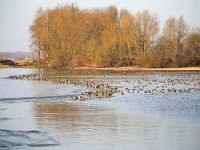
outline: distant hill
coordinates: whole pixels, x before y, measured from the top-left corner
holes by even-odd
[[[0,59],[6,59],[10,58],[15,59],[35,59],[36,57],[36,55],[32,52],[1,52],[0,50]]]

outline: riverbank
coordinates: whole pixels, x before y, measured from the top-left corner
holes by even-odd
[[[14,66],[4,65],[0,64],[0,69],[5,68],[38,68],[35,66]]]
[[[129,67],[112,67],[108,68],[110,67],[103,68],[87,67],[72,67],[74,68],[69,67],[66,69],[82,69],[86,70],[90,69],[103,70],[108,70],[123,71],[200,71],[200,67],[187,67],[171,68],[153,68],[141,67],[137,67],[131,66]]]
[[[129,66],[127,67],[107,67],[103,68],[95,67],[68,67],[64,68],[60,67],[55,67],[55,69],[73,69],[77,70],[79,69],[88,70],[92,69],[90,70],[108,70],[113,71],[111,70],[118,71],[200,71],[200,66],[198,67],[199,66],[193,67],[183,67],[171,68],[173,67],[169,68],[156,68],[140,67],[133,66]],[[17,66],[18,69],[19,68],[38,68],[38,66],[34,66],[32,65],[30,66]],[[0,64],[0,68],[15,68],[16,66],[12,66],[4,65]],[[52,68],[50,67],[44,66],[41,68]]]
[[[4,65],[0,64],[0,68],[13,68],[13,67],[6,65]]]

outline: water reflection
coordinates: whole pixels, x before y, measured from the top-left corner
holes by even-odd
[[[113,127],[116,126],[116,122],[117,122],[115,114],[114,115],[113,110],[105,107],[95,106],[89,106],[74,102],[72,103],[68,102],[64,103],[49,102],[51,103],[34,103],[34,107],[35,117],[40,127],[48,127],[50,124],[50,127],[61,133],[61,137],[66,136],[63,138],[75,138],[78,136],[74,133],[77,133],[83,135],[89,136],[89,135],[99,131],[102,127],[104,132],[108,132],[110,134],[114,134],[114,137],[116,132],[113,132]],[[67,135],[63,135],[63,131],[67,131]],[[113,123],[115,124],[110,124]]]
[[[162,120],[158,120],[142,116],[139,116],[131,114],[123,113],[113,109],[108,108],[110,107],[99,106],[95,104],[86,104],[78,102],[74,103],[68,102],[58,102],[60,103],[52,102],[47,103],[44,102],[40,103],[33,103],[34,114],[36,122],[39,128],[43,130],[47,130],[56,137],[64,144],[66,148],[81,149],[79,148],[94,149],[155,149],[199,149],[200,147],[199,141],[200,127],[199,125],[189,124],[184,124],[172,122],[167,122]]]

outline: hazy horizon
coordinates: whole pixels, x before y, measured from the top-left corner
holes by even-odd
[[[200,12],[199,8],[200,4],[200,1],[196,0],[186,1],[188,0],[161,0],[163,1],[157,0],[143,0],[139,1],[133,0],[128,0],[125,2],[121,0],[103,0],[105,1],[99,0],[92,1],[90,0],[57,0],[53,1],[39,0],[29,0],[31,1],[21,0],[16,1],[8,0],[1,0],[0,3],[0,51],[9,52],[23,51],[27,52],[31,52],[30,43],[30,35],[29,28],[35,16],[36,11],[41,7],[45,9],[48,8],[53,8],[59,5],[70,4],[73,2],[77,4],[79,8],[84,9],[89,9],[99,7],[105,7],[111,5],[116,6],[119,10],[125,8],[132,12],[132,13],[143,10],[148,9],[149,11],[157,14],[160,22],[160,27],[164,27],[163,26],[167,18],[171,16],[179,17],[179,16],[183,15],[187,23],[192,27],[198,27],[200,24],[200,19],[198,19],[198,15]]]

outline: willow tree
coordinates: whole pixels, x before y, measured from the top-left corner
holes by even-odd
[[[111,6],[104,10],[104,15],[102,25],[103,29],[101,33],[101,43],[100,43],[102,48],[101,52],[102,62],[104,66],[111,66],[116,65],[116,64],[118,61],[118,54],[119,48],[118,43],[119,45],[118,36],[118,12],[116,7]]]
[[[134,44],[137,55],[137,63],[140,65],[148,65],[148,56],[147,54],[151,52],[153,44],[155,43],[155,38],[159,30],[157,15],[151,14],[150,14],[148,10],[144,10],[146,11],[139,12],[134,15],[132,28],[132,32],[130,33],[134,41]]]
[[[193,31],[189,33],[189,34],[186,40],[184,47],[184,55],[183,59],[182,64],[186,66],[199,66],[200,64],[200,29],[197,29]]]
[[[166,22],[165,24],[163,36],[164,40],[165,53],[166,57],[165,60],[167,60],[166,63],[167,66],[170,62],[173,66],[177,66],[178,65],[178,61],[181,56],[183,53],[184,43],[187,35],[187,31],[188,27],[184,20],[183,16],[182,16],[178,18],[178,19],[174,17],[170,17]]]
[[[133,27],[133,23],[134,19],[132,14],[126,10],[122,10],[120,14],[120,20],[119,24],[120,28],[119,38],[120,46],[120,51],[119,56],[121,61],[125,61],[125,65],[131,65],[132,63],[133,58],[135,54],[134,47],[134,39],[131,35],[130,33],[132,32],[134,28]]]
[[[33,24],[30,28],[31,33],[32,35],[31,40],[32,38],[32,45],[31,45],[33,49],[38,55],[38,62],[39,66],[41,64],[41,60],[45,60],[47,56],[46,50],[48,50],[48,33],[48,29],[47,16],[46,14],[47,12],[40,8],[38,11],[37,10],[35,21],[34,19]]]

